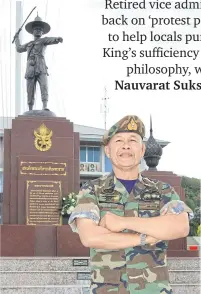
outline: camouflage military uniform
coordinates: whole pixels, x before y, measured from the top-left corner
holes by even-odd
[[[131,294],[135,293],[144,294],[172,293],[168,275],[166,250],[167,248],[167,242],[162,242],[152,245],[139,246],[118,250],[90,249],[92,276],[91,293],[98,294],[110,293]],[[92,181],[85,184],[81,189],[79,194],[80,198],[75,210],[71,215],[69,222],[74,232],[76,233],[75,218],[89,218],[98,224],[100,220],[105,214],[108,211],[120,216],[138,217],[148,217],[159,216],[165,207],[168,207],[168,213],[178,213],[185,211],[191,215],[192,211],[183,203],[170,185],[158,181],[154,181],[144,177],[140,177],[134,187],[132,192],[129,194],[121,182],[117,180],[113,173],[109,175]]]
[[[171,213],[178,214],[184,211],[188,212],[191,218],[192,214],[191,209],[186,206],[184,202],[180,201],[179,197],[170,185],[139,176],[130,194],[127,191],[123,184],[112,174],[86,183],[81,189],[78,196],[79,200],[76,207],[69,220],[69,224],[74,232],[78,232],[75,223],[76,218],[87,218],[93,220],[97,225],[108,211],[120,216],[131,217],[152,217],[159,216],[165,209],[166,213]],[[96,294],[112,293],[129,294],[168,294],[172,293],[168,275],[166,250],[168,246],[168,242],[162,241],[154,245],[137,246],[119,250],[107,250],[90,248],[91,266],[92,271],[91,286],[91,293]],[[133,132],[138,133],[143,139],[145,132],[144,123],[136,116],[127,116],[111,127],[102,140],[105,146],[113,136],[119,132]],[[124,232],[135,233],[126,229]]]

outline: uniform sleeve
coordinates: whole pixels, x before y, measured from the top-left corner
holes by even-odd
[[[173,188],[168,184],[163,184],[162,191],[162,197],[160,213],[161,214],[167,209],[166,215],[167,214],[179,214],[183,212],[187,212],[189,216],[189,220],[193,219],[194,218],[194,214],[192,210],[184,203],[186,202],[181,201],[179,196]]]
[[[78,201],[76,206],[69,219],[68,225],[69,224],[73,232],[74,232],[78,233],[75,220],[77,219],[75,218],[87,218],[92,220],[97,224],[99,224],[100,218],[100,211],[98,205],[98,204],[95,193],[94,194],[94,189],[93,185],[89,182],[88,182],[84,184],[80,190],[78,196],[77,194]]]

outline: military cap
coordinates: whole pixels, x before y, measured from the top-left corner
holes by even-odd
[[[123,132],[131,132],[139,134],[142,138],[142,140],[145,135],[145,128],[144,124],[138,116],[134,115],[129,115],[124,117],[116,123],[107,131],[103,137],[103,144],[106,145],[115,134]]]

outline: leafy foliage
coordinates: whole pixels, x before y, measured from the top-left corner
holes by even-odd
[[[200,192],[201,180],[199,179],[186,177],[182,177],[182,187],[184,188],[185,192],[186,200],[186,204],[193,210],[194,214],[194,219],[190,221],[190,236],[195,236],[200,235]]]
[[[63,216],[67,216],[65,215],[69,216],[73,211],[77,203],[77,195],[73,192],[72,192],[66,196],[62,198],[61,209],[60,207],[61,215]]]
[[[201,237],[201,225],[199,225],[198,228],[197,232],[197,236]]]

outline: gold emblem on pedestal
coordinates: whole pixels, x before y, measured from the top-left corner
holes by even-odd
[[[53,133],[52,130],[48,129],[45,125],[44,122],[38,129],[34,130],[34,135],[35,137],[34,144],[37,150],[42,151],[47,151],[51,148],[52,144],[51,138]]]

